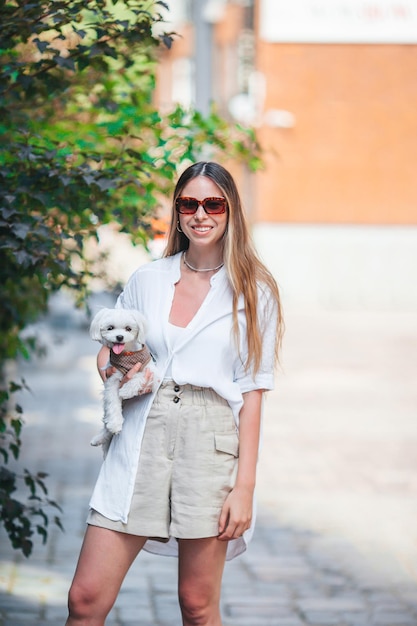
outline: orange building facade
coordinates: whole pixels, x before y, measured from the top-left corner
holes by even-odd
[[[267,149],[272,148],[278,153],[267,158],[268,169],[257,180],[257,203],[260,220],[302,223],[410,224],[417,224],[417,46],[400,45],[328,44],[269,44],[259,40],[257,44],[257,67],[267,78],[265,110],[288,110],[294,117],[294,125],[289,128],[272,128],[262,125],[259,132],[261,142]],[[276,198],[276,205],[270,203],[269,198]]]
[[[279,13],[280,0],[196,0],[175,4],[172,26],[181,36],[161,62],[158,97],[166,105],[176,100],[201,108],[194,90],[196,76],[203,79],[204,98],[215,101],[223,115],[256,127],[260,141],[265,151],[265,170],[251,177],[250,213],[255,223],[408,225],[417,224],[417,22],[415,2],[395,0],[339,0],[294,0],[300,11],[314,11],[303,32],[297,33],[297,23],[289,8]],[[208,48],[202,61],[196,54],[202,41]],[[280,17],[288,22],[288,29],[279,33]],[[352,11],[352,2],[356,4],[355,15],[346,13],[347,7]],[[338,35],[335,31],[342,17],[343,25]]]

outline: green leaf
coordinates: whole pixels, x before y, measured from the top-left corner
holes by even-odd
[[[21,433],[22,425],[22,421],[19,419],[12,419],[10,422],[16,436],[18,437]],[[16,404],[16,410],[17,408],[18,404],[17,406]],[[19,411],[22,412],[22,410]]]
[[[48,536],[47,530],[43,527],[37,524],[36,529],[39,535],[43,536],[42,537],[43,544],[45,544],[47,540]]]
[[[15,543],[17,544],[13,547],[19,547],[24,555],[24,556],[29,557],[32,552],[33,546],[33,542],[28,539],[24,539],[21,541]]]

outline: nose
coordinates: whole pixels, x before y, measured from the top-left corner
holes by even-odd
[[[124,337],[123,335],[117,335],[116,338],[117,341],[121,343],[123,341]]]
[[[199,219],[205,218],[207,215],[207,214],[202,204],[199,204],[197,210],[195,214],[195,216]]]

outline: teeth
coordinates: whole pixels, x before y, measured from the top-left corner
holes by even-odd
[[[206,232],[210,230],[210,227],[194,227],[194,231],[195,230],[202,232]]]

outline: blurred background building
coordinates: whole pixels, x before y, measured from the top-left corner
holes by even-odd
[[[173,102],[194,106],[205,114],[213,101],[221,114],[232,120],[255,127],[265,152],[265,169],[258,173],[238,172],[240,186],[262,256],[278,277],[287,307],[342,309],[417,310],[417,2],[413,0],[226,0],[170,0],[166,26],[179,34],[171,50],[165,52],[159,69],[158,96],[161,107],[171,107]]]

